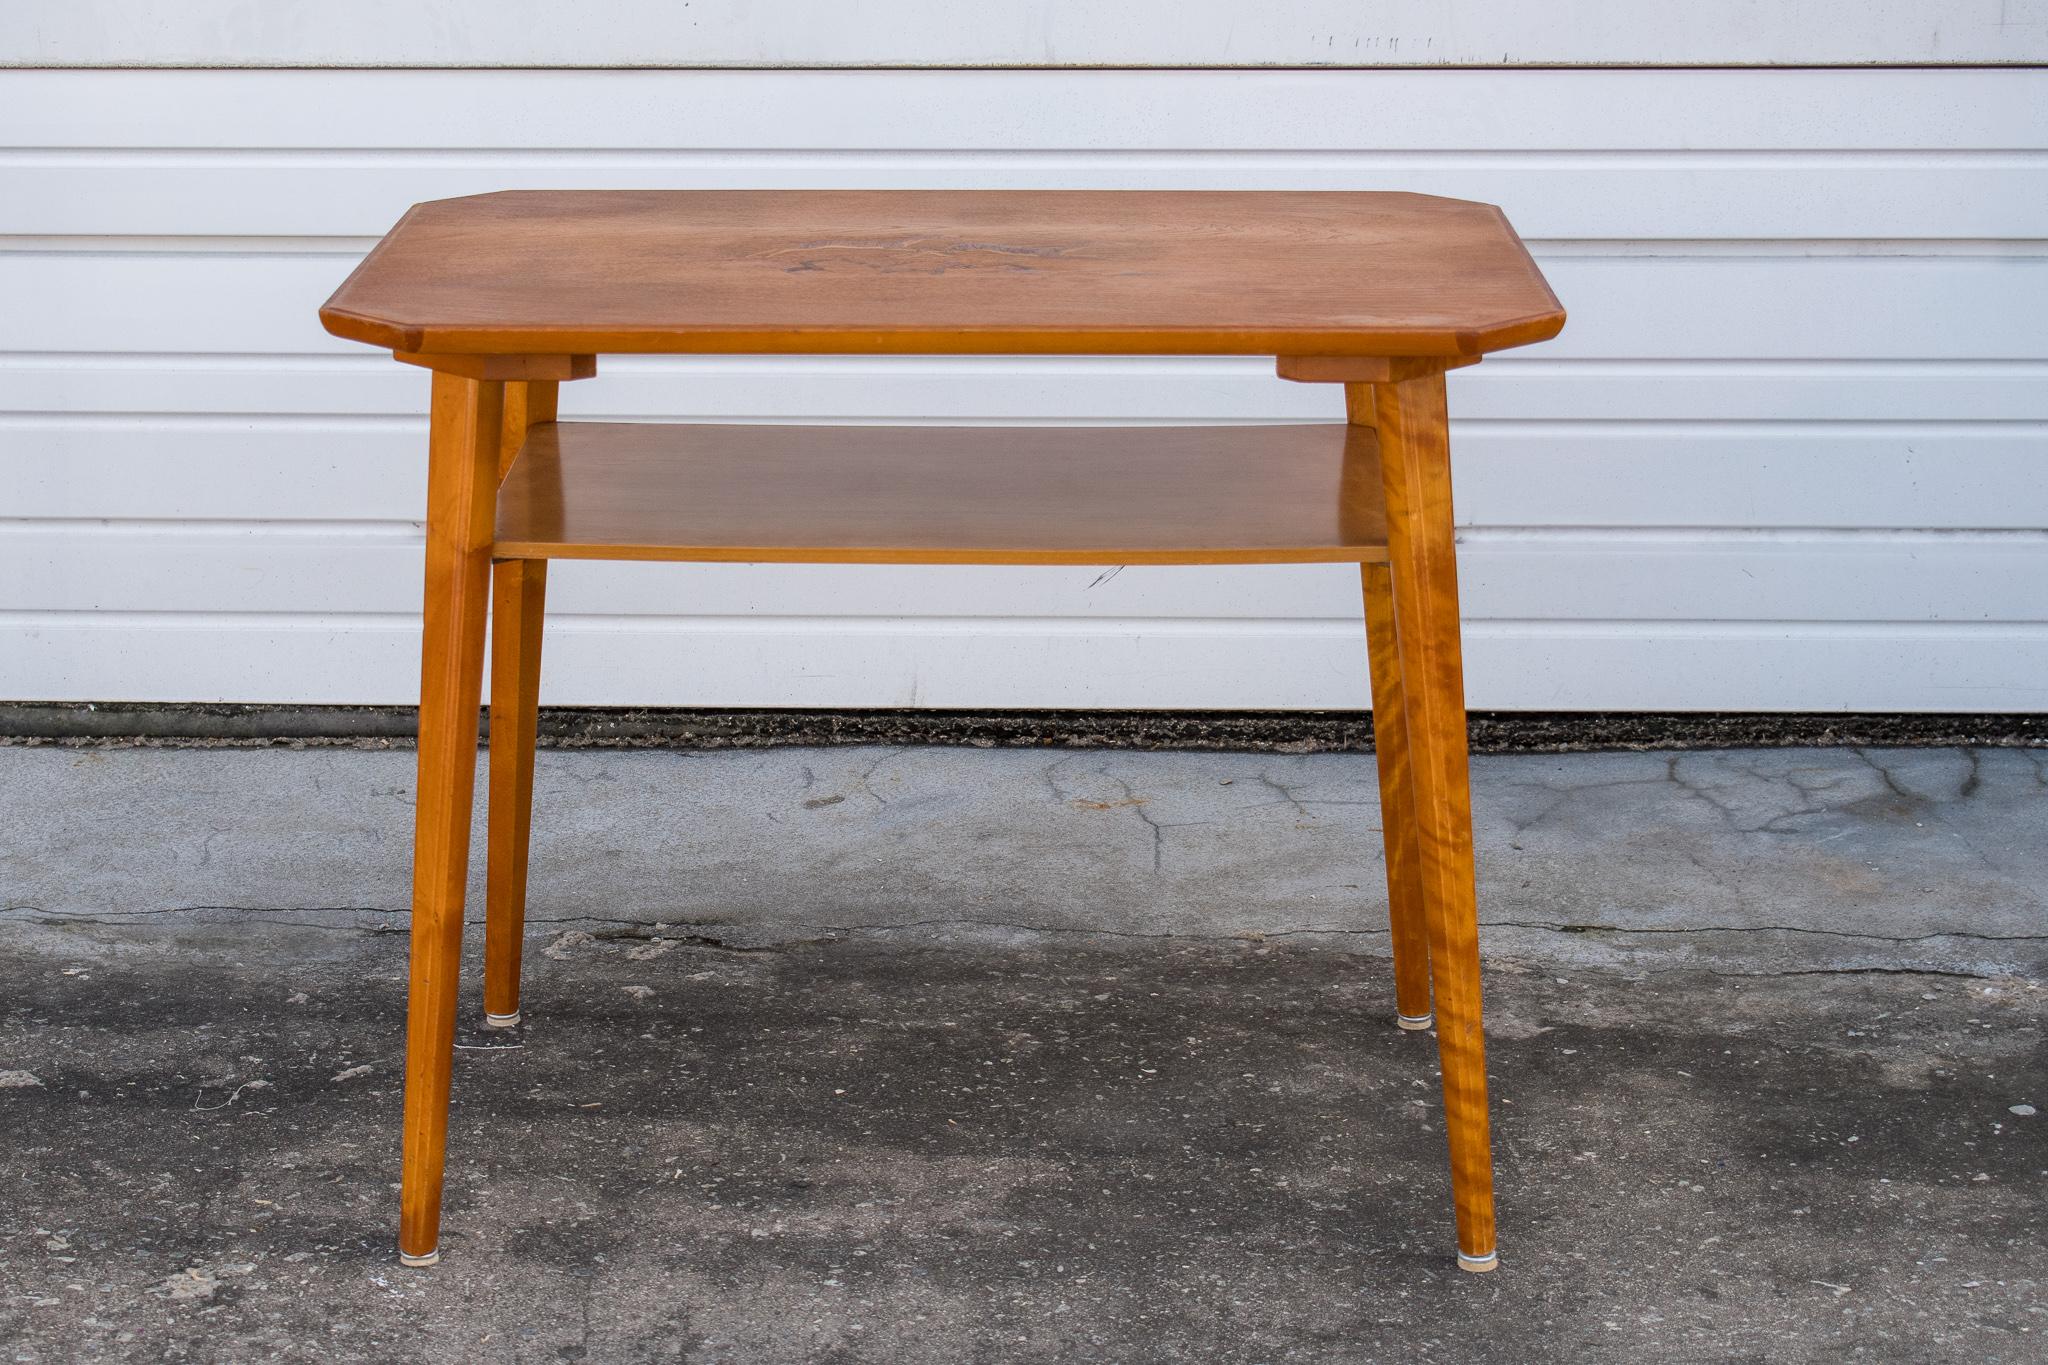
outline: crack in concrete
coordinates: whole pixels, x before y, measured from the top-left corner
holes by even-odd
[[[1958,746],[1940,752],[1952,752],[1961,757],[1966,767],[1952,795],[1931,795],[1908,786],[1888,764],[1862,746],[1848,746],[1846,751],[1879,775],[1889,790],[1916,806],[1941,806],[1965,803],[1974,798],[1982,788],[1983,772],[1981,751],[1973,746]],[[2040,759],[2029,756],[2038,777]]]
[[[1089,771],[1096,776],[1116,785],[1123,799],[1098,805],[1093,808],[1127,810],[1148,828],[1151,836],[1152,869],[1155,874],[1162,872],[1166,830],[1209,826],[1218,822],[1210,820],[1181,821],[1177,822],[1159,820],[1147,809],[1150,798],[1140,796],[1127,780],[1108,771],[1108,759]],[[1056,775],[1059,768],[1083,756],[1074,755],[1056,761],[1040,771],[1055,800],[1071,806],[1081,799],[1064,787]]]
[[[1024,923],[984,920],[967,917],[941,917],[931,919],[880,924],[859,924],[836,926],[819,925],[813,927],[831,933],[889,933],[907,929],[947,927],[970,927],[1025,932],[1050,936],[1058,935],[1169,941],[1215,942],[1248,941],[1316,933],[1371,933],[1388,934],[1390,930],[1324,930],[1313,928],[1221,934],[1202,934],[1117,930],[1062,926],[1043,926]]]
[[[1152,867],[1155,875],[1163,870],[1164,831],[1167,826],[1155,818],[1146,808],[1148,798],[1140,798],[1127,780],[1109,773],[1106,762],[1094,769],[1097,775],[1117,784],[1123,795],[1123,800],[1112,804],[1114,808],[1127,809],[1149,828],[1151,833]]]
[[[1969,801],[1981,788],[1982,760],[1978,749],[1968,747],[1957,750],[1966,760],[1968,767],[1953,798],[1938,798],[1921,795],[1906,787],[1886,765],[1874,758],[1861,747],[1851,746],[1848,751],[1882,777],[1888,789],[1916,807],[1924,807],[1929,820],[1943,833],[1961,845],[1988,870],[2003,877],[2014,877],[2013,873],[1988,851],[1950,821],[1942,807]],[[2029,758],[2035,769],[2037,780],[2041,779],[2040,760]]]
[[[1969,980],[1999,980],[2002,974],[1930,968],[1876,967],[1843,967],[1795,969],[1754,972],[1735,972],[1710,969],[1669,968],[1653,969],[1652,975],[1680,974],[1692,970],[1703,970],[1707,975],[1729,979],[1760,979],[1785,977],[1874,975],[1879,976],[1934,977]]]
[[[1283,804],[1292,805],[1297,814],[1313,818],[1311,807],[1368,807],[1379,809],[1380,801],[1375,797],[1369,800],[1348,800],[1332,798],[1303,798],[1297,795],[1295,785],[1281,782],[1263,771],[1254,774],[1254,780],[1281,796],[1281,801],[1255,803],[1233,808],[1232,813],[1248,810],[1261,809]]]
[[[200,905],[156,907],[129,911],[108,912],[109,918],[88,917],[84,914],[52,909],[30,904],[0,905],[0,915],[38,915],[47,917],[54,922],[84,922],[118,924],[136,919],[172,914],[215,912],[268,915],[280,913],[351,914],[391,915],[410,914],[409,908],[398,909],[373,906],[315,906],[269,907],[204,904]]]
[[[1947,930],[1915,935],[1895,935],[1784,925],[1701,926],[1624,926],[1482,919],[1481,927],[1511,927],[1567,933],[1663,934],[1756,933],[1786,933],[1900,943],[1922,942],[1937,939],[1964,939],[1989,942],[2048,942],[2048,935],[2000,935],[1958,930]]]
[[[759,955],[774,954],[789,948],[829,942],[832,934],[825,933],[818,937],[784,939],[774,943],[741,945],[692,930],[688,927],[663,924],[649,924],[641,921],[603,920],[579,917],[526,921],[530,924],[564,925],[577,924],[612,924],[624,927],[592,935],[593,940],[607,942],[655,942],[742,955]]]
[[[877,758],[857,775],[856,781],[861,792],[877,802],[879,806],[886,807],[890,805],[889,801],[873,789],[871,782],[875,775],[882,766],[898,758],[906,751],[899,747],[887,751]]]
[[[1278,782],[1263,770],[1254,775],[1256,781],[1280,796],[1283,802],[1293,805],[1297,814],[1305,816],[1310,814],[1308,808],[1294,793],[1289,785]],[[1282,803],[1262,803],[1268,805]]]
[[[1561,786],[1549,781],[1507,781],[1499,785],[1512,788],[1531,788],[1551,794],[1554,798],[1534,814],[1525,818],[1509,817],[1508,822],[1515,835],[1524,833],[1588,792],[1631,786],[1664,785],[1667,779],[1651,777],[1568,784]]]
[[[764,944],[735,943],[689,927],[596,916],[528,918],[528,926],[619,925],[623,931],[592,936],[597,941],[665,939],[685,948],[742,955],[769,956],[854,935],[879,936],[929,928],[980,928],[1047,936],[1191,943],[1255,943],[1299,937],[1387,938],[1390,929],[1318,926],[1212,934],[1118,930],[947,917],[893,923],[804,926],[803,934]],[[1569,934],[1666,935],[1725,933],[1794,933],[1903,944],[1949,939],[1989,942],[2042,942],[2048,935],[1994,935],[1952,930],[1908,937],[1784,926],[1621,927],[1516,921],[1481,921],[1481,928],[1516,928]],[[1764,979],[1784,977],[1876,975],[1940,977],[1970,980],[1997,980],[2010,973],[1918,966],[1833,966],[1734,971],[1696,965],[1636,969],[1639,976],[1698,974],[1731,979]],[[105,919],[45,911],[33,906],[0,907],[0,914],[42,914],[41,923],[122,926],[135,918],[194,911],[212,911],[256,914],[284,927],[376,935],[403,933],[403,928],[340,926],[268,919],[274,912],[254,907],[209,906],[164,908],[133,913],[122,919]],[[410,913],[378,907],[349,907],[348,912],[392,916]]]
[[[1809,805],[1773,816],[1759,824],[1744,823],[1739,810],[1717,797],[1710,789],[1680,772],[1681,760],[1693,755],[1673,753],[1666,762],[1667,779],[1683,793],[1704,804],[1716,813],[1724,826],[1736,833],[1763,833],[1780,834],[1805,832],[1783,828],[1784,822],[1809,816],[1826,814],[1837,808],[1826,805]],[[1791,774],[1766,774],[1755,771],[1753,766],[1738,765],[1739,771],[1756,781],[1767,784],[1782,781],[1810,799],[1816,794],[1813,788],[1800,782]]]
[[[2048,934],[1995,934],[1957,929],[1902,935],[1779,924],[1646,926],[1481,918],[1481,928],[1513,928],[1571,934],[1660,935],[1781,933],[1906,944],[1951,939],[1985,942],[2048,942]],[[884,932],[897,929],[957,925],[1051,934],[1226,941],[1250,937],[1268,938],[1307,934],[1387,935],[1388,928],[1311,926],[1280,930],[1247,930],[1218,933],[1146,933],[1089,927],[1055,926],[951,916],[884,923],[837,925],[817,922],[800,926],[804,932]],[[394,917],[411,914],[408,908],[365,906],[315,907],[273,907],[217,905],[170,906],[99,916],[55,910],[33,905],[0,906],[0,915],[37,916],[47,924],[93,924],[114,927],[157,916],[194,913],[228,913],[260,916],[273,923],[290,923],[269,918],[278,914],[335,913]],[[596,924],[616,925],[641,930],[641,934],[612,937],[666,938],[682,944],[698,937],[705,943],[724,947],[726,941],[700,933],[710,926],[618,916],[572,915],[525,918],[526,926]],[[465,924],[483,923],[482,918],[465,918]],[[352,926],[306,926],[350,930]],[[378,927],[359,932],[391,932]]]

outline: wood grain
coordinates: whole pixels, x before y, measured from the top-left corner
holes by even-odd
[[[402,1255],[418,1263],[436,1254],[470,834],[493,518],[503,407],[503,383],[434,374],[430,424],[421,692],[399,1246]]]
[[[1444,378],[1436,375],[1370,386],[1382,451],[1391,574],[1424,905],[1441,1061],[1461,1265],[1478,1271],[1494,1268],[1495,1235],[1481,1001],[1461,640]]]
[[[1389,892],[1390,943],[1394,961],[1398,1026],[1414,1032],[1429,1027],[1432,1021],[1427,935],[1408,748],[1407,722],[1390,569],[1386,564],[1361,564],[1361,586],[1368,642],[1376,772],[1380,795],[1385,868]],[[1347,422],[1376,430],[1377,414],[1371,385],[1353,382],[1344,389]],[[1382,487],[1372,493],[1383,498]]]
[[[529,381],[506,384],[498,456],[497,477],[501,485],[510,470],[532,426],[556,422],[559,408],[559,382]]]
[[[1372,719],[1380,800],[1398,1023],[1410,1031],[1427,1027],[1432,1015],[1429,947],[1408,740],[1406,711],[1390,572],[1385,564],[1364,564],[1361,574],[1371,673]]]
[[[1314,356],[1281,355],[1276,358],[1276,374],[1280,379],[1308,383],[1382,383],[1395,381],[1477,364],[1483,356],[1446,357]]]
[[[520,982],[528,876],[534,763],[547,567],[543,560],[510,560],[492,566],[490,733],[484,1005],[487,1022],[503,1026],[516,1022],[520,1012]],[[499,461],[501,476],[508,470],[531,425],[555,421],[559,391],[557,382],[533,381],[508,385]]]
[[[502,491],[496,554],[502,558],[578,558],[772,562],[1046,564],[1362,562],[1386,557],[1377,449],[1371,429],[1345,425],[1110,428],[909,428],[562,423],[534,428]]]
[[[1513,230],[1495,206],[1421,195],[1379,192],[706,190],[702,191],[522,191],[429,202],[411,209],[335,293],[320,314],[330,333],[410,353],[568,355],[611,352],[985,353],[1463,356],[1550,338],[1565,316]]]
[[[403,363],[470,378],[513,382],[574,380],[595,377],[596,357],[592,355],[553,355],[531,354],[495,355],[453,354],[423,354],[401,350],[394,352],[393,358]]]

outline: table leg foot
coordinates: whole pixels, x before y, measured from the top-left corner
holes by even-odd
[[[1470,1272],[1479,1273],[1491,1272],[1498,1268],[1498,1252],[1489,1252],[1482,1256],[1474,1256],[1461,1251],[1458,1254],[1458,1264],[1460,1269]]]
[[[503,1029],[517,1026],[521,1020],[521,1013],[516,1010],[508,1014],[486,1013],[485,1021],[488,1027]]]
[[[1418,1016],[1412,1016],[1405,1014],[1398,1014],[1396,1023],[1400,1029],[1411,1031],[1425,1031],[1434,1027],[1434,1014],[1426,1014]]]
[[[426,1253],[416,1256],[400,1251],[399,1258],[402,1264],[408,1267],[419,1268],[436,1265],[440,1258],[440,1252],[437,1248]]]

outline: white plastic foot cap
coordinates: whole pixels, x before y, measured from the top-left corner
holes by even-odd
[[[1404,1030],[1416,1031],[1427,1030],[1433,1027],[1433,1015],[1410,1016],[1405,1014],[1397,1014],[1397,1025]]]
[[[1461,1269],[1477,1273],[1490,1272],[1498,1268],[1498,1252],[1490,1252],[1482,1256],[1472,1256],[1460,1251],[1458,1255],[1458,1264]]]
[[[435,1265],[440,1258],[440,1253],[437,1249],[421,1255],[413,1255],[400,1251],[400,1259],[403,1265],[410,1267],[425,1267]]]
[[[507,1014],[497,1014],[486,1012],[485,1021],[488,1026],[500,1028],[507,1028],[515,1026],[520,1022],[521,1014],[518,1010]]]

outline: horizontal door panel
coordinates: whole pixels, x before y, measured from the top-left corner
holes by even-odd
[[[1333,386],[1278,382],[1270,361],[1245,358],[990,358],[616,357],[602,361],[598,379],[563,386],[562,411],[570,418],[917,422],[1042,421],[1058,422],[1336,420],[1343,408]],[[1448,375],[1452,420],[1999,422],[2048,420],[2048,363],[2037,361],[1609,361],[1552,359],[1547,347],[1503,354]],[[408,416],[423,421],[429,388],[426,373],[357,347],[359,354],[316,357],[143,354],[0,355],[0,415],[116,417]]]
[[[1544,271],[1572,317],[1561,336],[1538,352],[1547,359],[2048,360],[2048,258],[1592,258],[1567,256],[1543,260]],[[0,350],[19,352],[130,352],[346,354],[364,349],[321,330],[316,311],[351,268],[352,259],[317,255],[127,254],[96,256],[54,252],[0,254],[0,292],[12,305],[0,315]]]
[[[1842,154],[1489,152],[1465,154],[1267,151],[1166,152],[1050,151],[779,153],[746,150],[651,153],[465,153],[298,155],[275,153],[0,153],[0,174],[13,191],[0,204],[0,235],[104,239],[247,238],[255,251],[269,238],[351,239],[352,249],[365,249],[416,202],[514,189],[734,189],[857,188],[1321,190],[1402,190],[1499,204],[1528,241],[1743,243],[1752,253],[1772,241],[2038,240],[2048,236],[2048,158],[2036,153],[1846,155]]]
[[[1661,423],[1453,421],[1458,520],[1469,526],[2028,529],[2048,527],[2048,427],[2038,423]],[[119,416],[0,417],[0,485],[8,489],[5,513],[18,518],[317,522],[419,521],[424,501],[426,428],[423,420],[406,418]]]
[[[2035,70],[1688,71],[1608,70],[1374,72],[1112,71],[168,71],[9,71],[0,81],[0,126],[9,145],[40,148],[356,149],[666,149],[680,146],[786,150],[1201,149],[1645,150],[1687,148],[1769,151],[2039,148],[2048,143],[2048,74]]]
[[[1355,627],[1306,623],[1175,629],[1024,626],[1011,631],[971,622],[914,630],[892,624],[789,629],[782,623],[691,622],[656,631],[631,623],[571,620],[550,630],[542,687],[543,704],[741,707],[831,707],[1355,709],[1369,702],[1364,643]],[[1719,627],[1686,622],[1661,628],[1475,623],[1466,630],[1467,692],[1474,709],[1550,710],[1905,711],[2048,711],[2048,630],[2035,626],[1796,625]],[[418,631],[397,618],[89,617],[0,617],[0,689],[9,698],[410,704],[418,697]]]
[[[1465,533],[1459,559],[1467,619],[1666,621],[2032,621],[2048,598],[2048,533],[1855,533],[1841,536],[1476,531]],[[1360,611],[1356,574],[1338,566],[1064,568],[664,565],[577,562],[551,569],[550,609],[567,616],[961,617],[1348,619]],[[413,531],[399,526],[344,532],[305,528],[170,533],[17,523],[0,534],[0,610],[409,613],[417,610],[423,562]]]

